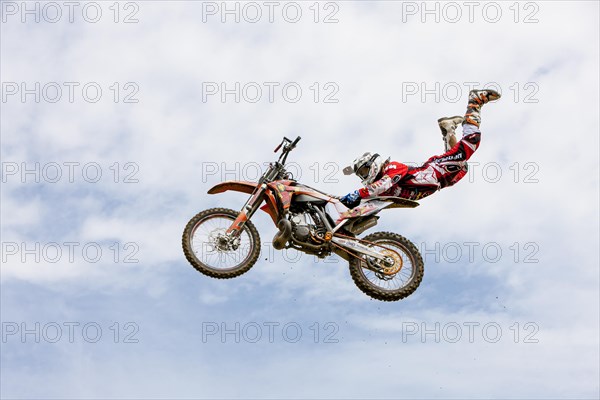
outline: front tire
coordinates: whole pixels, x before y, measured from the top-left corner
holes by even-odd
[[[237,277],[248,271],[256,262],[260,253],[260,238],[257,230],[251,221],[246,221],[237,243],[229,244],[224,238],[225,232],[238,216],[239,212],[224,208],[212,208],[199,213],[190,220],[184,230],[182,238],[182,245],[185,256],[192,266],[201,273],[214,278],[225,279]]]
[[[402,260],[401,269],[394,275],[385,275],[376,273],[366,267],[367,260],[364,257],[359,260],[353,256],[350,261],[350,272],[353,280],[359,289],[369,296],[378,300],[387,301],[396,301],[405,298],[413,293],[417,288],[421,282],[424,274],[424,264],[420,253],[415,245],[403,236],[389,232],[376,232],[365,237],[363,240],[374,243],[390,249],[398,255]]]

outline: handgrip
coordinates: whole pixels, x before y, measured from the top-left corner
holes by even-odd
[[[282,142],[276,147],[274,151],[275,153],[286,143],[287,143],[284,148],[284,152],[289,151],[294,148],[301,138],[299,135],[294,141],[295,142],[291,142],[287,137],[284,137]]]

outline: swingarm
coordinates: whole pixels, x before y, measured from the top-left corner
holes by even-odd
[[[348,250],[351,250],[374,258],[380,261],[385,262],[387,261],[387,256],[383,255],[376,251],[374,251],[369,247],[361,243],[356,240],[342,238],[338,236],[334,236],[331,241],[339,246]]]

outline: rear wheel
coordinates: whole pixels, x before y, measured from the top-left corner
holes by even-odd
[[[224,208],[213,208],[199,213],[188,222],[183,233],[182,242],[183,251],[187,259],[194,268],[200,272],[211,277],[224,279],[236,277],[248,271],[256,262],[260,253],[260,237],[255,227],[250,221],[246,221],[243,229],[238,237],[232,238],[225,234],[227,230],[238,216],[239,212]]]
[[[403,236],[389,232],[377,232],[365,237],[363,240],[379,245],[372,245],[373,249],[388,255],[388,264],[382,265],[371,257],[363,256],[359,259],[354,257],[350,261],[350,273],[355,283],[361,291],[373,298],[384,301],[395,301],[405,298],[414,292],[422,280],[424,273],[424,264],[421,256],[416,246]],[[379,268],[379,272],[372,271]]]

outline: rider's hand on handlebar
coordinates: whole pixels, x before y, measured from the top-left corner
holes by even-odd
[[[361,200],[358,190],[354,190],[356,191],[349,193],[346,195],[340,198],[340,202],[350,209],[354,208],[360,204]]]

